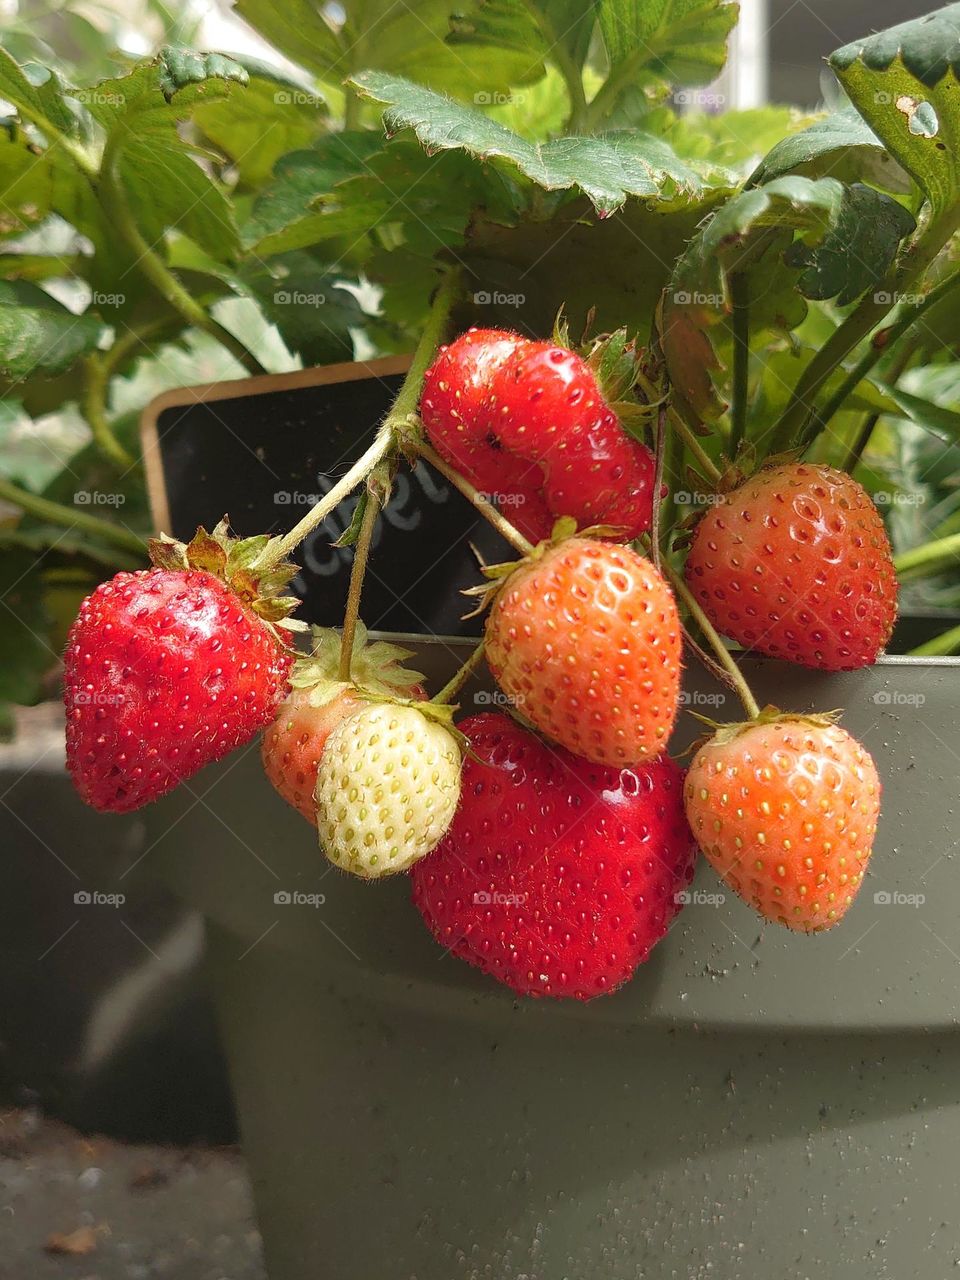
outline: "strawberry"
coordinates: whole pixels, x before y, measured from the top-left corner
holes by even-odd
[[[874,662],[887,644],[895,621],[897,585],[890,545],[880,516],[864,489],[847,474],[823,465],[792,463],[761,471],[727,496],[698,523],[686,565],[686,576],[692,591],[717,629],[746,648],[823,670],[851,670]]]
[[[672,591],[654,566],[628,547],[582,538],[571,538],[548,548],[541,556],[522,563],[497,592],[486,625],[486,659],[493,674],[518,711],[539,730],[574,753],[601,764],[629,766],[654,757],[665,749],[677,713],[681,665],[681,629]]]
[[[766,918],[794,930],[810,933],[830,928],[842,918],[860,887],[870,856],[879,813],[881,786],[873,760],[860,743],[827,718],[780,715],[767,710],[759,721],[723,727],[696,753],[684,786],[687,817],[703,852],[727,884]]]
[[[419,684],[423,676],[399,665],[411,652],[383,641],[367,644],[366,628],[359,621],[356,626],[349,684],[339,680],[340,633],[332,629],[315,628],[313,654],[297,661],[290,676],[291,691],[279,708],[274,723],[265,731],[261,750],[265,773],[279,795],[313,824],[317,825],[315,793],[319,762],[328,737],[341,721],[368,704],[359,696],[424,696]]]
[[[516,346],[493,374],[488,405],[488,429],[506,450],[541,470],[543,498],[553,517],[571,516],[581,528],[600,524],[618,527],[618,537],[629,541],[650,528],[655,475],[654,459],[649,449],[626,434],[605,399],[590,366],[577,354],[552,342],[533,342]]]
[[[259,581],[249,567],[268,539],[231,540],[223,523],[210,535],[201,529],[189,546],[167,540],[151,544],[151,553],[161,568],[116,574],[85,599],[69,634],[65,654],[64,691],[68,769],[81,798],[99,811],[130,812],[160,797],[203,767],[247,742],[269,723],[285,693],[293,657],[275,628],[294,625],[285,616],[298,600],[271,595],[296,573],[296,565],[281,566]]]
[[[589,998],[612,992],[628,979],[667,931],[693,874],[695,847],[682,810],[682,770],[666,756],[633,770],[598,766],[549,746],[504,715],[485,712],[458,725],[471,744],[463,768],[462,803],[443,842],[412,871],[414,902],[439,944],[522,995]]]
[[[483,493],[492,496],[509,511],[510,520],[518,530],[535,543],[548,536],[554,522],[538,489],[540,473],[520,459],[506,454],[487,428],[486,405],[493,374],[515,349],[529,344],[520,335],[504,331],[471,328],[448,346],[442,346],[425,377],[420,403],[420,414],[433,445],[443,457]]]
[[[582,527],[603,524],[616,527],[618,536],[631,539],[650,527],[655,469],[652,453],[642,444],[628,436],[605,399],[591,366],[571,350],[551,342],[532,342],[505,331],[472,329],[442,350],[426,376],[420,406],[422,420],[435,449],[482,491],[496,496],[520,531],[535,542],[548,537],[556,518],[570,516]]]
[[[320,844],[330,861],[361,878],[372,879],[404,871],[436,846],[451,822],[460,794],[460,748],[451,730],[431,717],[426,708],[385,703],[369,705],[344,719],[330,735],[320,759],[315,793]]]

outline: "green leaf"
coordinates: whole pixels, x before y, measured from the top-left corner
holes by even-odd
[[[384,124],[389,133],[411,127],[428,153],[459,148],[481,161],[496,161],[516,169],[535,184],[548,191],[581,190],[602,216],[616,211],[630,195],[682,203],[729,176],[680,160],[665,142],[650,135],[623,132],[594,137],[565,137],[539,144],[528,141],[484,115],[400,77],[367,70],[352,79],[351,84],[361,94],[385,104]]]
[[[801,292],[808,298],[822,300],[836,298],[840,305],[847,305],[882,279],[896,255],[900,241],[915,229],[915,220],[908,210],[887,195],[860,184],[853,184],[844,188],[844,197],[830,228],[819,243],[809,245],[800,239],[791,246],[784,257],[788,265],[805,268],[798,281]]]
[[[866,181],[886,191],[902,193],[910,189],[909,179],[862,117],[852,110],[844,109],[816,121],[803,130],[783,138],[774,145],[748,179],[747,186],[760,186],[788,173],[795,173],[812,178],[831,176],[843,181]]]
[[[276,325],[287,347],[301,356],[305,364],[320,364],[353,358],[353,345],[350,329],[362,327],[365,316],[354,294],[342,286],[342,276],[303,251],[272,259],[269,270],[256,262],[244,270],[243,277],[259,301],[264,314]]]
[[[243,59],[242,64],[249,74],[249,81],[242,93],[233,93],[230,98],[198,104],[193,111],[193,119],[209,140],[233,161],[244,185],[253,188],[265,186],[280,155],[308,146],[322,129],[329,113],[323,98],[310,86],[250,59]]]
[[[44,605],[42,583],[34,555],[28,550],[10,548],[0,558],[0,683],[0,703],[33,704],[40,700],[42,693],[42,677],[55,664],[57,655],[46,640],[51,623]]]
[[[796,329],[806,315],[804,296],[822,299],[840,295],[847,301],[882,278],[912,220],[893,199],[866,187],[847,186],[830,177],[816,180],[790,175],[742,192],[730,200],[705,224],[678,261],[664,299],[662,318],[663,347],[674,388],[695,417],[714,420],[725,407],[715,388],[715,375],[725,367],[718,350],[730,337],[723,329],[715,341],[710,330],[725,324],[731,310],[729,277],[734,273],[745,276],[752,331]]]
[[[513,45],[496,47],[482,40],[455,47],[446,41],[452,27],[450,0],[419,0],[416,5],[399,4],[392,0],[343,0],[344,21],[336,23],[322,7],[305,0],[238,0],[236,11],[287,56],[329,82],[338,83],[364,67],[374,67],[404,75],[412,75],[424,83],[471,101],[479,94],[491,96],[543,74],[538,50]]]
[[[48,125],[58,132],[71,133],[76,132],[77,120],[63,99],[59,81],[49,69],[31,63],[21,67],[7,51],[0,46],[0,98],[11,102],[25,118],[43,128]]]
[[[933,13],[848,44],[831,55],[830,64],[853,103],[879,139],[927,195],[935,214],[951,208],[960,194],[960,4],[954,3]]]
[[[89,315],[76,315],[38,287],[26,281],[0,282],[0,376],[11,379],[26,378],[40,374],[53,375],[64,371],[83,355],[95,349],[105,330],[100,321]]]
[[[886,393],[907,418],[926,431],[947,442],[955,444],[960,442],[960,413],[892,386],[886,389]]]
[[[155,132],[125,142],[118,163],[118,175],[124,186],[135,213],[140,231],[151,245],[160,240],[168,228],[175,227],[211,253],[220,256],[232,256],[239,248],[239,236],[232,205],[223,189],[212,181],[172,130],[168,138]]]
[[[613,75],[632,79],[641,68],[648,67],[669,83],[686,86],[704,84],[716,78],[726,61],[726,40],[738,17],[739,5],[711,0],[599,0],[599,21]]]

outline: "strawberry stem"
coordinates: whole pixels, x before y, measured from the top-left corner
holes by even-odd
[[[380,493],[371,486],[364,493],[365,505],[355,547],[349,587],[341,637],[339,667],[339,681],[350,683],[351,678],[351,663],[363,584],[372,541],[381,507]]]
[[[451,467],[424,441],[418,439],[410,442],[416,452],[456,488],[501,535],[512,547],[525,556],[533,553],[534,547],[501,513],[498,509],[465,478]]]
[[[675,408],[671,405],[668,409],[669,420],[673,428],[693,455],[701,470],[707,479],[716,484],[721,478],[721,471],[709,456],[703,448],[694,432],[683,420]]]
[[[458,693],[483,660],[485,647],[485,642],[481,641],[447,684],[431,699],[431,704],[442,705],[449,703]]]
[[[760,708],[741,671],[681,575],[664,560],[661,569],[670,582],[678,596],[682,599],[688,611],[695,620],[724,672],[727,682],[739,697],[750,720],[758,719]]]
[[[434,297],[431,308],[400,391],[370,446],[335,486],[282,538],[270,541],[256,567],[261,572],[273,567],[288,557],[297,546],[363,481],[380,461],[396,448],[399,435],[408,430],[410,417],[415,411],[418,404],[424,377],[445,334],[453,307],[460,294],[461,274],[458,267],[446,272]]]

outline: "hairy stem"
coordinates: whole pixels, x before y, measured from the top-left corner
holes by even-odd
[[[680,574],[664,561],[662,570],[694,619],[724,672],[726,680],[738,695],[749,718],[754,720],[759,716],[760,708],[742,673],[725,645]]]
[[[334,487],[284,536],[270,543],[258,561],[258,569],[265,570],[281,562],[347,497],[396,446],[398,434],[409,430],[409,421],[417,406],[425,374],[445,333],[453,306],[459,294],[461,276],[458,268],[447,271],[437,292],[402,387],[370,446]]]
[[[94,442],[104,456],[123,470],[135,465],[135,459],[117,440],[107,416],[106,400],[109,378],[105,361],[99,354],[92,354],[84,362],[84,377],[82,401],[82,411],[91,429]]]
[[[351,678],[351,663],[363,584],[373,538],[381,506],[379,492],[370,486],[365,493],[365,505],[355,548],[347,600],[342,629],[338,679],[343,682],[349,682]]]
[[[704,449],[696,435],[689,426],[685,423],[676,409],[671,406],[668,409],[668,418],[674,430],[681,438],[693,456],[706,478],[714,483],[719,482],[722,473]]]
[[[523,555],[529,555],[535,547],[503,516],[497,508],[466,479],[457,472],[428,445],[422,441],[417,441],[414,446],[418,454],[448,480],[501,535],[507,542]]]
[[[485,647],[485,642],[481,641],[474,649],[467,659],[448,682],[430,701],[435,704],[447,704],[455,697],[480,665],[484,657]]]

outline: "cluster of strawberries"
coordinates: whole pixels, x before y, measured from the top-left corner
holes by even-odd
[[[766,918],[805,933],[829,928],[843,916],[862,881],[879,814],[880,782],[868,752],[828,717],[759,710],[743,723],[720,726],[696,751],[687,774],[666,753],[680,702],[682,627],[671,581],[628,543],[650,527],[655,471],[649,450],[624,431],[591,367],[570,349],[497,331],[471,331],[440,351],[424,382],[420,417],[434,448],[478,490],[513,495],[510,518],[537,546],[490,584],[484,657],[511,710],[452,721],[449,707],[428,700],[419,675],[403,667],[404,651],[356,632],[349,680],[343,680],[339,633],[317,632],[312,654],[295,659],[282,636],[293,601],[279,595],[294,567],[256,571],[266,539],[233,542],[222,528],[185,546],[165,541],[157,549],[158,567],[105,582],[84,604],[68,643],[65,680],[69,766],[82,797],[99,809],[125,811],[149,802],[263,730],[263,765],[276,790],[314,825],[329,860],[366,879],[410,870],[415,904],[440,944],[522,994],[588,999],[617,989],[661,940],[685,897],[698,846],[731,887]],[[822,669],[852,669],[874,661],[888,640],[896,613],[896,581],[883,523],[864,490],[847,475],[823,466],[794,463],[765,469],[715,501],[697,525],[678,590],[718,631],[753,650]]]

